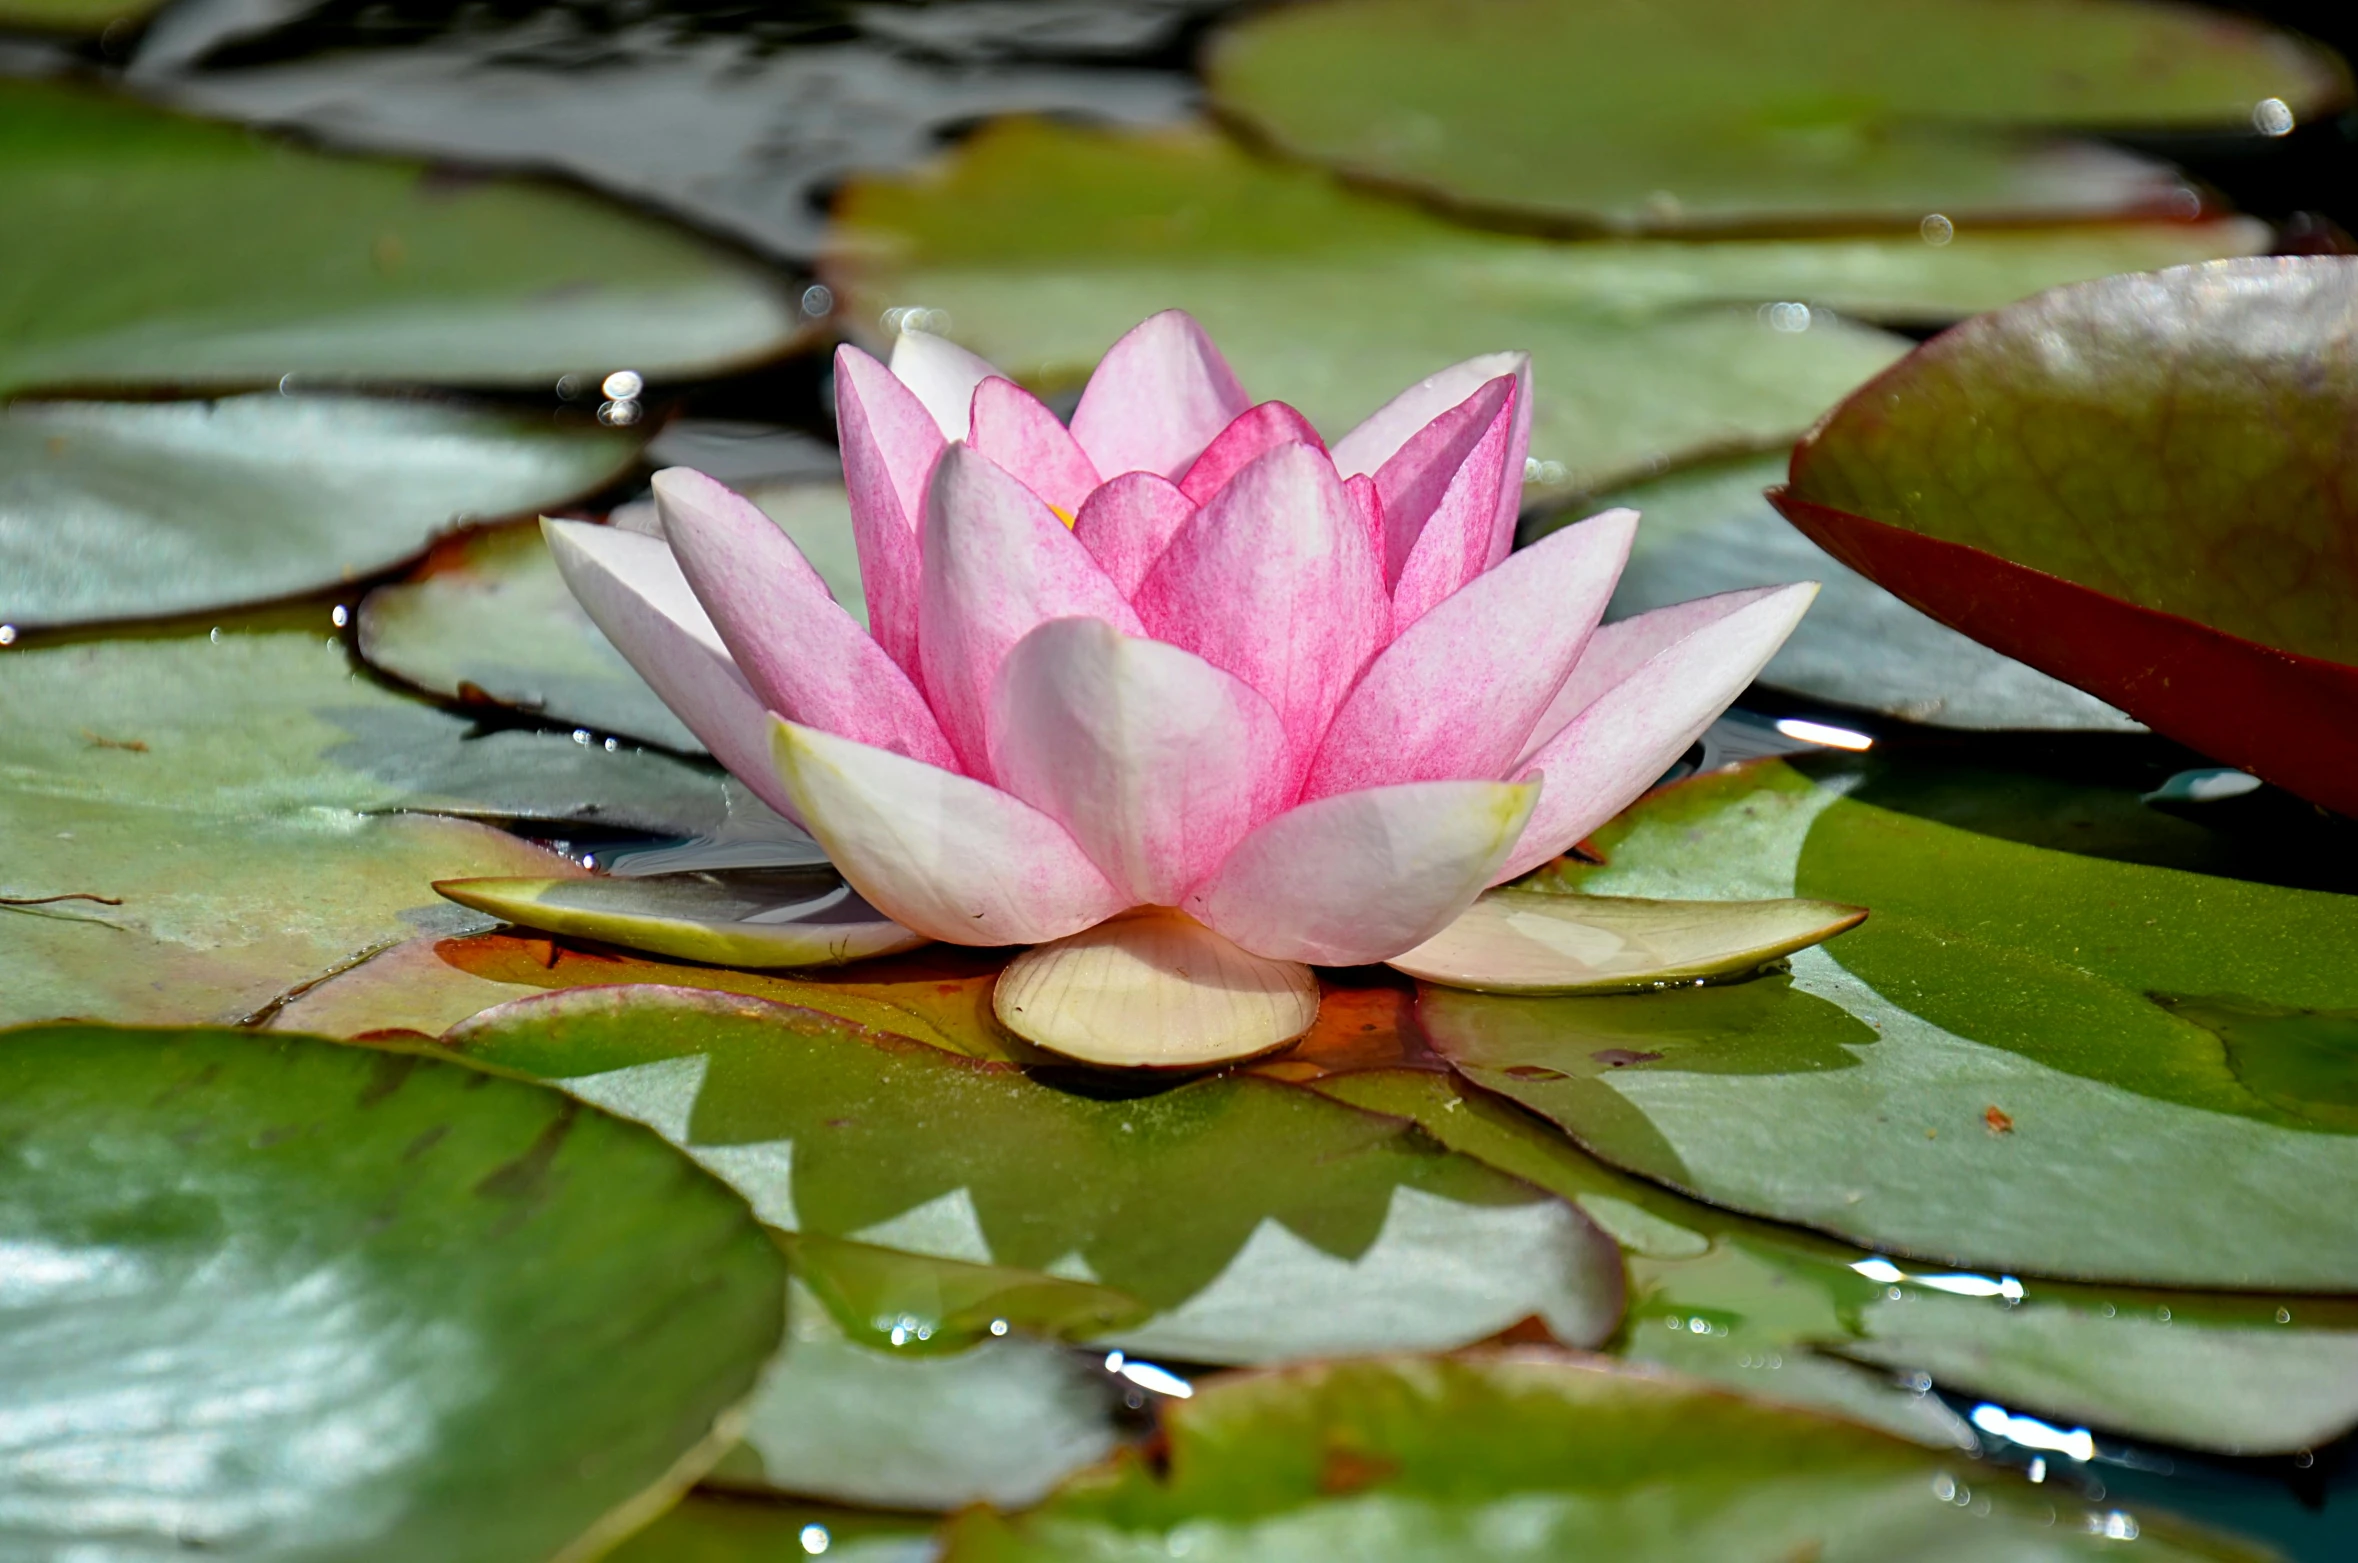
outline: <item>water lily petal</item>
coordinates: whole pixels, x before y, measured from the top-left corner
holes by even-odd
[[[1428,378],[1400,394],[1338,441],[1332,449],[1339,470],[1346,475],[1373,474],[1422,428],[1499,375],[1514,375],[1518,388],[1516,416],[1507,451],[1508,481],[1502,486],[1490,560],[1493,564],[1510,550],[1521,499],[1521,475],[1528,452],[1533,403],[1530,357],[1526,352],[1500,352],[1474,357]]]
[[[1283,443],[1301,443],[1325,451],[1324,442],[1305,417],[1286,403],[1271,401],[1246,410],[1221,431],[1188,468],[1179,485],[1188,498],[1200,506],[1254,458]]]
[[[1040,497],[1068,517],[1074,516],[1100,483],[1098,473],[1071,434],[1046,405],[1008,380],[992,377],[974,387],[969,443],[1031,488]]]
[[[1355,474],[1345,480],[1345,492],[1367,536],[1370,548],[1376,557],[1382,558],[1384,553],[1386,524],[1380,495],[1373,477],[1366,474]]]
[[[1392,591],[1394,635],[1398,634],[1435,604],[1487,569],[1499,495],[1503,485],[1503,463],[1514,417],[1513,381],[1496,381],[1498,402],[1481,436],[1449,478],[1429,516],[1418,531]],[[1386,510],[1388,542],[1401,536],[1387,495]],[[1487,387],[1473,402],[1477,414],[1493,394]]]
[[[1546,779],[1541,802],[1515,851],[1494,879],[1511,879],[1559,855],[1644,793],[1758,673],[1791,632],[1819,589],[1814,582],[1779,588],[1702,625],[1644,662],[1634,673],[1603,692],[1532,756],[1523,774]]]
[[[895,662],[913,678],[920,676],[917,649],[919,585],[918,522],[932,471],[946,443],[938,427],[915,395],[882,364],[854,347],[844,346],[836,350],[834,383],[841,454],[871,632]]]
[[[1504,375],[1492,378],[1414,433],[1374,474],[1386,520],[1387,584],[1397,583],[1429,519],[1502,416],[1508,417],[1517,382]],[[1485,453],[1494,464],[1504,453],[1503,433],[1495,448]]]
[[[542,531],[560,574],[589,617],[713,756],[782,816],[803,823],[790,794],[777,778],[768,757],[770,717],[762,701],[729,656],[724,644],[664,540],[606,526],[543,518]]]
[[[993,691],[1001,662],[1014,644],[1046,619],[1096,617],[1127,633],[1141,633],[1138,617],[1086,548],[1036,494],[986,456],[964,445],[952,445],[938,463],[927,506],[922,554],[921,651],[927,697],[965,771],[989,779],[987,729]]]
[[[939,765],[955,765],[950,748],[921,694],[906,674],[833,598],[821,578],[782,529],[748,500],[699,471],[672,467],[653,477],[655,503],[677,563],[745,679],[767,707],[795,721]]]
[[[946,442],[969,439],[971,401],[976,388],[985,380],[1001,374],[991,363],[942,337],[921,330],[903,329],[897,336],[891,353],[891,372],[926,409]]]
[[[1615,510],[1562,530],[1505,560],[1440,603],[1380,652],[1340,707],[1306,779],[1302,795],[1312,798],[1399,782],[1503,776],[1522,751],[1528,734],[1580,657],[1625,563],[1638,518],[1633,510]]]
[[[1783,589],[1775,585],[1737,590],[1654,609],[1625,620],[1599,625],[1590,637],[1572,671],[1525,742],[1517,770],[1530,763],[1530,757],[1608,689],[1626,679],[1654,655],[1701,628]]]
[[[1511,853],[1542,790],[1529,782],[1443,781],[1383,787],[1325,797],[1290,810],[1257,827],[1184,903],[1186,910],[1249,951],[1275,958],[1344,966],[1382,960],[1417,946],[1447,926],[1473,902]]]
[[[1068,618],[1041,623],[1010,651],[1000,671],[991,732],[991,761],[1000,785],[1061,823],[1111,881],[1140,903],[1169,905],[1219,863],[1249,829],[1278,808],[1287,759],[1284,728],[1267,701],[1241,681],[1174,645],[1124,635],[1098,619]]]
[[[1332,465],[1324,455],[1304,445],[1288,444],[1269,451],[1247,466],[1181,529],[1135,595],[1139,615],[1152,635],[1188,649],[1254,687],[1276,708],[1287,729],[1294,779],[1306,765],[1342,697],[1386,638],[1391,610],[1382,588],[1380,563]]]
[[[904,926],[944,942],[986,946],[1047,941],[1085,928],[1130,905],[1055,821],[1005,792],[966,776],[807,727],[772,719],[776,771],[838,871],[870,904]]]
[[[1131,597],[1165,551],[1172,538],[1198,507],[1167,479],[1149,472],[1129,472],[1111,479],[1089,496],[1076,516],[1073,531],[1126,597]]]
[[[1110,476],[1141,469],[1176,480],[1223,429],[1251,405],[1226,362],[1199,324],[1183,311],[1169,310],[1148,318],[1117,341],[1098,364],[1072,418],[1071,430],[1100,473]]]

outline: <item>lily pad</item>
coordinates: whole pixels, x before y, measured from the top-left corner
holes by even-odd
[[[809,1503],[788,1503],[699,1490],[606,1556],[614,1563],[790,1563],[821,1550],[838,1563],[932,1563],[936,1551],[931,1522],[905,1515],[884,1514]]]
[[[883,916],[851,889],[831,867],[710,871],[628,878],[476,878],[438,881],[434,888],[447,899],[512,923],[688,960],[749,967],[825,967],[904,951],[932,942]]]
[[[0,208],[11,213],[11,283],[0,318],[0,393],[36,385],[253,385],[285,377],[536,387],[627,367],[656,378],[709,374],[784,352],[801,328],[797,307],[769,273],[719,246],[573,190],[523,179],[448,180],[419,163],[333,157],[56,82],[0,82]]]
[[[1635,6],[1586,0],[1477,0],[1439,12],[1414,0],[1328,0],[1256,14],[1217,33],[1206,61],[1214,103],[1283,150],[1462,207],[1519,219],[1630,230],[1882,222],[1916,230],[1920,220],[2032,219],[2191,210],[2193,199],[2168,168],[2054,131],[2195,130],[2280,134],[2349,100],[2348,74],[2334,55],[2256,22],[2198,9],[2096,0],[1810,0],[1768,8],[1737,0],[1655,0]]]
[[[1613,1246],[1570,1206],[1468,1159],[1440,1152],[1416,1130],[1263,1079],[1218,1076],[1147,1096],[1071,1094],[1006,1065],[971,1060],[795,1007],[714,994],[641,988],[591,990],[520,1000],[478,1016],[444,1038],[468,1056],[559,1083],[582,1097],[647,1122],[745,1192],[765,1221],[788,1230],[1100,1283],[1142,1300],[1154,1315],[1104,1339],[1130,1353],[1243,1363],[1335,1352],[1464,1345],[1536,1316],[1559,1340],[1586,1345],[1609,1335],[1620,1310],[1620,1272]]]
[[[1559,994],[1639,991],[1750,975],[1782,957],[1841,933],[1865,918],[1864,909],[1827,903],[1790,900],[1695,902],[1607,896],[1577,896],[1500,889],[1489,891],[1443,932],[1386,964],[1422,980],[1484,992]]]
[[[1645,518],[1607,614],[1611,619],[1762,582],[1816,579],[1822,588],[1810,611],[1760,676],[1763,683],[1814,700],[1951,728],[2134,731],[2139,724],[2091,695],[2014,661],[1912,608],[1829,554],[1778,515],[1764,492],[1784,480],[1787,457],[1782,453],[1707,461],[1584,501],[1534,529],[1540,534],[1595,511],[1621,506],[1638,509]]]
[[[0,0],[0,28],[82,35],[101,34],[116,23],[140,23],[162,7],[166,0]]]
[[[1963,232],[1945,247],[1910,237],[1710,244],[1560,243],[1467,230],[1407,206],[1355,195],[1312,171],[1259,160],[1199,128],[1127,135],[1017,120],[987,127],[930,172],[901,180],[855,179],[837,199],[835,236],[821,266],[855,328],[870,328],[886,308],[924,308],[926,322],[1042,390],[1078,384],[1118,334],[1155,309],[1183,306],[1204,321],[1253,395],[1286,400],[1335,437],[1404,387],[1466,356],[1517,346],[1533,352],[1538,386],[1531,454],[1542,487],[1588,489],[1625,481],[1686,452],[1780,447],[1853,384],[1903,350],[1897,339],[1828,314],[1827,309],[1898,319],[1951,319],[2068,279],[2114,271],[2134,256],[2244,254],[2267,242],[2253,223],[2135,226],[2051,236]]]
[[[1427,989],[1419,1011],[1436,1047],[1471,1078],[1557,1121],[1604,1159],[1724,1206],[1804,1224],[1933,1264],[2141,1284],[2294,1291],[2358,1288],[2358,1210],[2315,1194],[2358,1180],[2358,1139],[2345,1119],[2341,1077],[2257,1028],[2239,1050],[2155,993],[2289,1016],[2358,1008],[2358,900],[2044,850],[1874,808],[1772,761],[1663,789],[1595,837],[1603,866],[1562,863],[1525,884],[1597,893],[1742,899],[1794,893],[1873,907],[1869,921],[1837,943],[1793,956],[1790,974],[1733,986],[1624,998],[1516,999]]]
[[[466,520],[550,508],[607,484],[633,461],[639,440],[585,423],[569,428],[530,416],[359,397],[262,394],[202,403],[17,402],[0,411],[0,620],[21,628],[81,621],[170,616],[292,596],[383,572]]]
[[[12,1257],[0,1362],[20,1424],[0,1489],[14,1548],[33,1556],[206,1550],[240,1557],[483,1560],[591,1555],[666,1504],[720,1454],[781,1330],[785,1267],[741,1203],[644,1132],[548,1092],[439,1059],[219,1031],[143,1032],[55,1026],[0,1034],[0,1143],[8,1147],[0,1236]]]
[[[2358,556],[2351,551],[2344,434],[2358,395],[2358,258],[2282,258],[2214,263],[2061,288],[1938,337],[1843,404],[1797,448],[1780,508],[1827,550],[1909,602],[2004,653],[2088,690],[2169,736],[2348,815],[2358,804]]]
[[[2001,1557],[2030,1563],[2109,1555],[2122,1537],[2138,1536],[2141,1557],[2262,1560],[2265,1553],[2146,1514],[2109,1510],[1840,1421],[1746,1400],[1682,1380],[1534,1352],[1308,1365],[1223,1379],[1164,1413],[1167,1462],[1126,1455],[1073,1479],[1043,1506],[1015,1518],[972,1512],[953,1524],[944,1563],[1184,1553],[1191,1558],[1350,1557],[1372,1563],[1440,1557],[1772,1560]]]

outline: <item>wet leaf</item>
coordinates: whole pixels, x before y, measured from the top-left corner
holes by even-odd
[[[1333,0],[1256,14],[1216,34],[1206,60],[1214,102],[1285,151],[1459,206],[1529,221],[1659,230],[1881,223],[1916,231],[1927,214],[1943,214],[1924,239],[1937,244],[1960,222],[2186,212],[2193,201],[2168,168],[2054,132],[2142,129],[2280,133],[2348,101],[2348,74],[2333,54],[2261,25],[2196,9],[2091,0],[1809,0],[1767,8],[1736,0],[1658,0],[1639,6],[1564,0],[1483,0],[1438,12],[1413,0]]]
[[[1708,461],[1582,501],[1534,530],[1544,532],[1599,510],[1620,506],[1639,509],[1645,519],[1608,613],[1614,619],[1710,594],[1772,582],[1816,580],[1823,586],[1809,613],[1761,675],[1763,683],[1813,699],[1945,727],[1973,729],[2134,730],[2137,724],[2094,697],[1995,652],[1909,606],[1825,552],[1775,512],[1763,490],[1784,480],[1787,456],[1782,453]]]
[[[1568,1206],[1464,1158],[1440,1153],[1416,1131],[1262,1079],[1210,1077],[1152,1095],[1060,1088],[1061,1075],[966,1059],[800,1009],[728,996],[639,987],[523,999],[476,1017],[444,1039],[471,1057],[558,1082],[585,1098],[649,1122],[742,1190],[767,1222],[788,1230],[1093,1282],[1141,1299],[1155,1315],[1107,1340],[1135,1353],[1204,1361],[1264,1361],[1324,1352],[1464,1344],[1536,1315],[1564,1341],[1587,1344],[1610,1332],[1619,1308],[1619,1269],[1610,1245]],[[1075,1070],[1071,1085],[1097,1087],[1101,1077]]]
[[[971,1513],[953,1524],[946,1563],[1185,1553],[1197,1559],[1346,1556],[1369,1561],[1437,1557],[1785,1560],[1981,1557],[2052,1561],[2109,1555],[2115,1534],[2140,1536],[2140,1555],[2166,1559],[2265,1557],[2239,1543],[2190,1531],[2151,1513],[2117,1517],[1997,1471],[1926,1451],[1843,1421],[1744,1400],[1685,1381],[1534,1352],[1317,1364],[1224,1378],[1164,1412],[1168,1466],[1127,1455],[1073,1479],[1043,1506],[1017,1518]]]
[[[930,1563],[935,1551],[930,1521],[807,1503],[787,1503],[699,1490],[607,1556],[615,1563],[794,1563],[813,1554],[805,1539],[815,1526],[824,1551],[838,1563]]]
[[[1867,915],[1860,908],[1808,901],[1671,901],[1609,896],[1576,896],[1498,889],[1487,892],[1447,930],[1386,964],[1421,980],[1485,992],[1547,994],[1618,992],[1692,984],[1753,974],[1777,959],[1841,933]]]
[[[2346,814],[2358,813],[2358,607],[2358,558],[2350,553],[2345,445],[2350,409],[2358,400],[2358,259],[2317,257],[2224,262],[2062,288],[1937,337],[1836,410],[1794,453],[1792,486],[1778,502],[1803,530],[1853,568],[1993,648],[2078,685],[2173,738]]]
[[[415,162],[332,157],[55,82],[0,83],[0,207],[12,215],[11,285],[0,308],[0,392],[36,385],[264,385],[285,376],[543,387],[572,372],[590,383],[625,365],[654,378],[709,374],[783,352],[800,328],[795,305],[763,270],[708,242],[562,187],[505,177],[454,182]]]
[[[0,414],[0,620],[19,627],[184,614],[303,594],[382,572],[424,549],[435,536],[467,520],[549,508],[606,484],[631,463],[640,442],[621,433],[503,413],[357,397],[263,394],[207,403],[17,402]]]
[[[0,1034],[0,1143],[7,1146],[0,1238],[12,1256],[0,1361],[21,1426],[0,1487],[16,1548],[44,1557],[96,1549],[165,1555],[193,1547],[235,1556],[485,1560],[585,1555],[659,1509],[716,1458],[780,1333],[785,1267],[737,1200],[643,1132],[546,1091],[439,1060],[293,1038],[52,1026]]]
[[[1838,942],[1794,956],[1790,975],[1714,989],[1623,998],[1514,1000],[1427,989],[1419,1011],[1435,1045],[1472,1078],[1561,1123],[1599,1156],[1717,1203],[1811,1226],[1930,1263],[2145,1284],[2334,1291],[2358,1284],[2358,1213],[2316,1194],[2358,1177],[2341,1078],[2304,1030],[2251,1030],[2243,1057],[2153,994],[2287,1010],[2345,1011],[2358,1003],[2358,900],[2049,851],[1885,811],[1767,762],[1665,788],[1597,836],[1603,867],[1562,863],[1525,884],[1605,893],[1743,898],[1790,892],[1872,907],[1871,919]]]
[[[1076,386],[1114,338],[1148,312],[1184,306],[1205,322],[1254,396],[1292,402],[1332,437],[1435,369],[1479,353],[1522,347],[1533,352],[1538,384],[1531,454],[1547,487],[1591,488],[1626,480],[1684,452],[1781,446],[1833,399],[1901,351],[1898,341],[1808,306],[1903,318],[1953,318],[2063,280],[2160,260],[2248,252],[2266,240],[2246,223],[2114,229],[2102,240],[1970,234],[1937,249],[1914,237],[1676,245],[1625,243],[1569,245],[1462,229],[1407,206],[1350,194],[1315,172],[1257,160],[1201,129],[1126,136],[1019,120],[986,128],[928,175],[854,181],[837,201],[837,229],[823,267],[856,328],[869,329],[886,307],[927,309],[926,322],[1038,387]]]

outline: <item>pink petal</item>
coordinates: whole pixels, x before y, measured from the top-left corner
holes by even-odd
[[[1516,418],[1506,455],[1508,479],[1502,486],[1490,560],[1493,564],[1510,551],[1521,498],[1521,473],[1528,451],[1533,405],[1530,357],[1521,351],[1482,355],[1446,369],[1401,393],[1335,444],[1333,453],[1339,470],[1347,476],[1374,473],[1421,429],[1492,379],[1510,374],[1516,378],[1518,390]]]
[[[1637,514],[1620,509],[1567,528],[1514,555],[1443,601],[1378,654],[1337,712],[1302,789],[1306,799],[1402,782],[1504,776],[1523,750],[1526,737],[1573,667],[1613,591],[1634,536]]]
[[[1334,795],[1289,810],[1255,829],[1184,903],[1188,911],[1247,950],[1274,958],[1335,965],[1381,961],[1418,945],[1454,921],[1493,878],[1514,847],[1541,791],[1529,783],[1446,781],[1405,784]]]
[[[918,399],[883,365],[854,347],[837,349],[834,384],[841,453],[871,632],[892,659],[914,679],[920,670],[917,649],[919,585],[918,517],[923,513],[924,495],[945,442],[938,427]]]
[[[1001,669],[991,732],[992,765],[1004,788],[1060,822],[1113,883],[1141,904],[1170,905],[1222,860],[1248,830],[1279,807],[1286,763],[1285,733],[1274,709],[1247,685],[1176,646],[1123,635],[1100,620],[1071,618],[1038,625],[1009,653]]]
[[[1368,538],[1371,551],[1380,559],[1384,554],[1386,525],[1381,498],[1373,478],[1365,474],[1355,474],[1345,480],[1345,492]]]
[[[967,774],[988,779],[987,723],[1000,663],[1016,642],[1045,620],[1075,616],[1100,618],[1126,633],[1141,633],[1138,617],[1086,548],[1037,495],[987,457],[964,445],[952,445],[938,464],[926,512],[922,559],[921,648],[925,693]]]
[[[1493,882],[1517,877],[1566,851],[1645,792],[1759,672],[1791,632],[1819,589],[1813,582],[1778,588],[1704,624],[1645,661],[1636,671],[1601,694],[1531,757],[1525,776],[1544,776],[1543,797],[1522,839]]]
[[[1464,466],[1504,414],[1516,391],[1513,377],[1501,375],[1476,387],[1473,394],[1415,432],[1375,473],[1376,491],[1384,497],[1384,580],[1398,581],[1419,536]],[[1502,441],[1496,453],[1503,456],[1507,448]]]
[[[1188,468],[1179,486],[1193,503],[1203,504],[1254,458],[1283,443],[1302,443],[1324,451],[1324,442],[1301,413],[1284,403],[1271,401],[1246,410],[1221,431]]]
[[[1068,430],[1042,402],[1005,379],[995,377],[982,381],[973,391],[970,443],[1066,516],[1074,516],[1099,484],[1099,476]]]
[[[1436,604],[1487,568],[1505,452],[1514,418],[1512,381],[1500,381],[1501,399],[1482,435],[1455,470],[1414,540],[1392,592],[1394,635],[1398,634]],[[1401,535],[1387,494],[1385,506],[1389,539]],[[1477,407],[1489,395],[1477,392]]]
[[[692,468],[671,468],[654,475],[655,504],[679,567],[744,676],[768,708],[798,722],[938,765],[955,765],[950,749],[919,691],[903,671],[830,595],[826,586],[787,535],[750,501]]]
[[[1071,430],[1099,473],[1113,476],[1136,469],[1176,479],[1227,425],[1251,405],[1219,351],[1193,318],[1182,311],[1169,310],[1148,318],[1113,344],[1094,371],[1072,419]]]
[[[610,527],[543,518],[542,533],[562,577],[589,617],[714,757],[767,804],[798,824],[803,820],[768,759],[770,717],[761,699],[737,669],[664,540]]]
[[[1126,597],[1133,596],[1178,530],[1196,512],[1196,506],[1169,480],[1149,472],[1129,472],[1113,478],[1088,497],[1078,513],[1072,530]]]
[[[1382,590],[1380,562],[1328,458],[1306,446],[1290,443],[1266,453],[1245,468],[1181,529],[1134,597],[1147,632],[1194,652],[1255,688],[1277,709],[1288,735],[1292,777],[1300,776],[1342,697],[1386,638],[1391,610]]]
[[[1001,374],[991,363],[939,336],[916,330],[901,330],[895,341],[891,356],[891,372],[924,406],[946,442],[969,438],[969,413],[974,390],[985,380]]]
[[[1091,926],[1129,905],[1059,825],[1029,805],[980,781],[818,730],[772,719],[776,771],[835,867],[868,902],[902,925],[944,942],[985,946],[1045,941]]]
[[[1742,589],[1651,610],[1626,620],[1597,626],[1569,675],[1524,744],[1516,770],[1530,763],[1530,757],[1608,688],[1623,681],[1655,655],[1691,633],[1782,589],[1774,586]]]

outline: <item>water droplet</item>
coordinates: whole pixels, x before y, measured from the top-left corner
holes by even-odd
[[[331,611],[331,622],[338,628],[345,627],[349,622],[349,613],[347,607],[342,604],[336,604]]]
[[[2281,1324],[2289,1324],[2293,1317],[2288,1309],[2281,1307],[2276,1310],[2276,1321]]]
[[[1761,305],[1757,312],[1758,317],[1772,329],[1782,333],[1800,333],[1809,330],[1812,320],[1812,312],[1807,304],[1793,301],[1785,301]]]
[[[804,1525],[799,1534],[799,1542],[804,1552],[809,1555],[817,1555],[825,1553],[831,1545],[831,1535],[824,1525],[813,1523]]]
[[[1950,243],[1954,236],[1954,225],[1945,215],[1934,213],[1924,217],[1920,224],[1920,234],[1926,244],[1937,247]]]
[[[834,294],[825,284],[813,284],[803,291],[800,301],[801,312],[807,317],[814,319],[822,318],[832,313],[835,305]]]
[[[633,425],[641,419],[641,406],[636,400],[625,399],[603,402],[597,412],[598,421],[606,426],[621,427]]]
[[[13,624],[0,624],[0,646],[9,646],[14,644],[19,633]]]
[[[2296,120],[2293,111],[2283,100],[2273,97],[2261,99],[2252,109],[2251,119],[2255,129],[2265,136],[2280,137],[2290,133],[2295,128]]]
[[[625,401],[637,398],[644,389],[645,381],[637,371],[625,369],[614,371],[605,377],[600,387],[604,396],[615,401]]]
[[[1005,1319],[1001,1318],[992,1320],[989,1326],[989,1333],[996,1337],[1004,1337],[1009,1331],[1009,1322]]]

